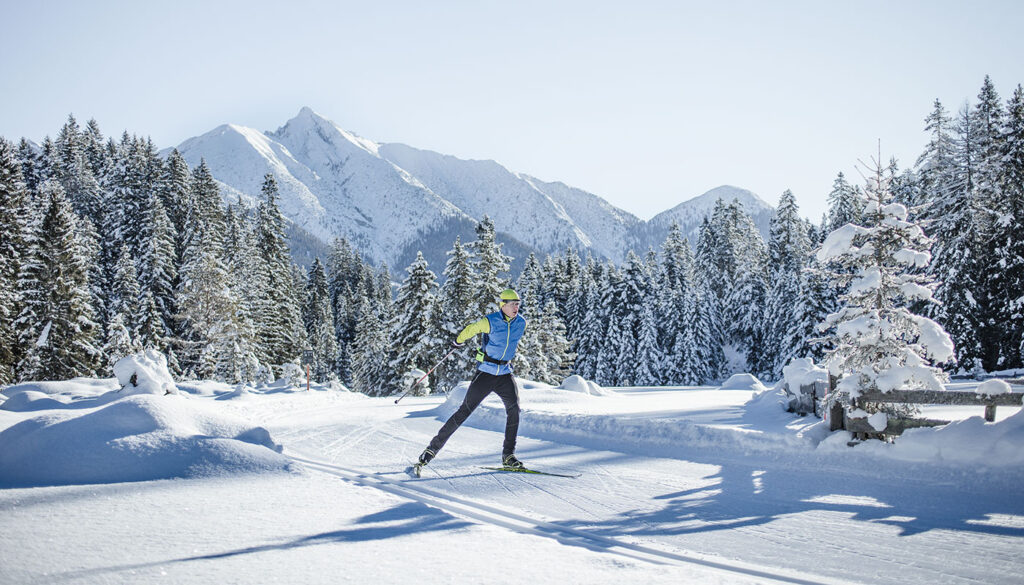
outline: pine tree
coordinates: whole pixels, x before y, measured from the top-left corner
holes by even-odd
[[[805,345],[801,335],[797,335],[795,329],[800,323],[797,318],[798,308],[805,277],[804,270],[811,247],[806,224],[800,217],[792,191],[787,190],[783,194],[770,224],[769,263],[772,273],[761,327],[763,331],[760,368],[754,368],[757,373],[775,378],[781,376],[782,369],[793,357],[805,357],[797,354]]]
[[[310,269],[306,289],[306,301],[303,312],[303,316],[307,334],[308,345],[313,351],[314,362],[312,368],[313,379],[320,383],[325,383],[336,377],[335,373],[338,349],[334,333],[334,320],[330,302],[326,272],[322,263],[317,257]]]
[[[261,263],[257,267],[265,277],[263,301],[258,306],[259,314],[255,320],[259,342],[271,365],[279,366],[297,357],[304,343],[304,335],[296,335],[302,330],[301,305],[295,301],[294,282],[291,277],[292,263],[285,228],[285,221],[278,205],[278,187],[273,175],[266,174],[262,188],[263,199],[258,207],[255,234],[256,245]]]
[[[118,262],[116,266],[110,300],[108,307],[111,319],[120,315],[120,326],[127,329],[130,345],[134,348],[138,333],[139,319],[141,315],[140,303],[141,299],[141,291],[134,262],[127,246],[121,246]],[[121,354],[118,359],[128,354]],[[108,345],[110,345],[109,335],[108,331]]]
[[[172,333],[172,326],[175,313],[175,292],[178,276],[177,254],[175,249],[177,236],[174,225],[170,220],[159,197],[155,195],[150,195],[144,217],[144,221],[141,231],[141,241],[142,247],[138,255],[139,283],[143,296],[148,295],[153,303],[158,322],[151,324],[150,336],[147,340],[153,347],[164,353],[168,351]]]
[[[844,174],[840,172],[833,184],[833,188],[827,199],[829,204],[827,232],[831,232],[849,223],[860,223],[865,203],[863,195],[859,189],[849,184],[846,180]]]
[[[35,147],[27,140],[22,137],[17,150],[17,159],[21,167],[21,174],[29,197],[34,198],[39,192],[42,185],[49,177],[49,170],[39,148]]]
[[[537,319],[531,322],[526,331],[533,330],[538,332],[538,343],[541,349],[537,361],[537,369],[541,370],[541,375],[533,379],[552,385],[559,385],[572,371],[575,355],[571,351],[569,342],[566,336],[566,329],[558,311],[557,304],[554,299],[549,299]]]
[[[588,267],[581,277],[581,289],[576,302],[571,305],[570,313],[577,324],[575,328],[576,332],[572,340],[572,350],[577,356],[573,372],[587,379],[596,380],[596,373],[599,360],[599,353],[603,343],[606,323],[605,314],[607,307],[601,304],[600,299],[604,297],[604,291],[608,284],[608,277],[603,268],[596,264],[592,258],[588,258]]]
[[[996,207],[1000,214],[992,225],[991,239],[993,248],[991,288],[998,326],[1001,351],[999,362],[1001,368],[1024,368],[1024,90],[1019,84],[1008,104],[1003,131],[1000,138],[1001,152],[999,171],[996,178],[996,190],[999,200]]]
[[[916,162],[920,197],[916,204],[926,206],[937,200],[945,198],[955,179],[954,143],[950,118],[939,100],[935,100],[933,110],[925,120],[926,124],[925,131],[929,133],[929,142]]]
[[[996,225],[1001,214],[1001,196],[999,188],[999,176],[1001,172],[1003,151],[1002,138],[1004,113],[1001,101],[990,78],[986,76],[976,104],[970,115],[974,123],[976,153],[974,175],[974,196],[981,214],[979,218],[980,252],[982,258],[987,258],[993,253]],[[979,320],[978,334],[982,352],[982,365],[988,372],[1002,368],[1002,347],[999,299],[1002,295],[996,288],[995,271],[981,270],[977,276],[977,287],[973,292],[978,304],[977,313]]]
[[[21,300],[18,295],[18,274],[27,246],[25,235],[29,222],[28,197],[13,145],[0,137],[0,385],[11,384],[15,378],[15,367],[20,357],[16,344],[14,321],[20,309]]]
[[[636,362],[633,379],[634,384],[641,386],[656,386],[662,383],[662,371],[664,359],[658,340],[658,333],[657,312],[655,303],[651,301],[644,304],[641,310],[638,327],[635,358]]]
[[[177,357],[186,376],[200,378],[213,378],[217,371],[226,371],[224,361],[236,351],[234,344],[241,329],[235,324],[239,303],[233,292],[230,275],[224,259],[225,250],[223,237],[226,230],[224,213],[221,207],[219,189],[203,160],[193,173],[193,204],[187,211],[186,231],[183,238],[184,247],[178,288],[175,292],[175,303],[181,336],[179,343],[181,350]]]
[[[925,267],[930,257],[928,247],[931,243],[919,225],[908,221],[906,206],[893,202],[888,179],[877,160],[867,188],[868,198],[864,219],[868,227],[849,224],[830,234],[817,256],[819,261],[837,263],[845,268],[834,277],[851,280],[841,308],[828,316],[822,327],[834,331],[830,336],[833,348],[829,356],[829,373],[839,379],[837,389],[855,398],[865,391],[878,390],[885,392],[906,387],[922,387],[941,391],[944,374],[928,363],[941,363],[953,357],[951,341],[939,325],[925,317],[914,314],[908,308],[912,303],[931,300],[934,283],[914,269]],[[898,413],[904,409],[885,406],[879,408]],[[865,405],[866,409],[875,410],[875,405]]]
[[[26,350],[18,366],[18,379],[49,379],[58,380],[93,375],[99,363],[100,353],[96,343],[99,326],[93,319],[88,286],[88,268],[76,238],[77,220],[61,186],[55,182],[47,182],[41,188],[41,195],[47,203],[46,210],[34,228],[28,256],[22,264],[18,284],[23,306],[15,325],[19,333],[19,344]]]
[[[474,270],[478,277],[477,288],[477,313],[481,315],[488,313],[490,309],[502,290],[509,287],[509,281],[507,275],[510,266],[511,258],[501,252],[502,245],[497,243],[494,223],[487,215],[476,227],[476,241],[469,245],[470,250],[475,259]]]
[[[373,308],[368,298],[362,297],[358,309],[360,317],[357,321],[352,362],[352,382],[354,390],[373,396],[387,395],[389,380],[387,359],[388,351],[388,341],[385,323]]]
[[[407,276],[399,290],[395,305],[396,309],[388,328],[392,342],[389,355],[389,368],[391,377],[389,388],[393,391],[400,389],[402,378],[410,372],[416,369],[426,370],[440,347],[444,346],[443,342],[430,334],[435,333],[430,320],[433,313],[433,306],[436,301],[436,275],[430,270],[422,254],[418,252],[416,260],[407,268]]]
[[[960,368],[969,371],[982,370],[984,353],[980,335],[982,309],[978,305],[981,273],[985,268],[980,245],[982,237],[980,232],[978,202],[975,196],[976,138],[975,124],[966,107],[959,113],[954,144],[953,176],[947,178],[945,186],[936,191],[924,215],[930,220],[930,232],[935,239],[929,270],[938,283],[934,296],[938,303],[928,303],[924,310],[925,314],[943,326],[953,340],[956,351],[956,360]]]
[[[482,316],[476,312],[478,308],[478,300],[475,285],[477,278],[472,265],[472,258],[466,248],[462,246],[461,239],[457,237],[451,250],[447,253],[448,259],[443,274],[445,279],[439,290],[438,301],[435,305],[435,314],[432,320],[436,330],[435,334],[440,340],[454,341],[459,332],[466,326]],[[452,388],[467,375],[466,366],[455,359],[451,358],[439,365],[434,375],[435,388],[447,391]]]

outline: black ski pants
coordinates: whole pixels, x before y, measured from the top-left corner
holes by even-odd
[[[437,453],[443,447],[450,437],[489,394],[494,391],[504,403],[506,413],[506,423],[503,447],[503,456],[513,454],[515,450],[520,414],[518,389],[512,374],[494,375],[479,371],[467,390],[465,399],[459,408],[447,421],[431,441],[428,448]]]

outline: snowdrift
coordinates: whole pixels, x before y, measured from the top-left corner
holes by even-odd
[[[0,433],[0,486],[8,487],[122,482],[254,472],[283,471],[292,466],[266,430],[230,416],[205,412],[191,402],[178,397],[142,394],[124,398],[109,405],[80,415],[58,410],[17,423]]]

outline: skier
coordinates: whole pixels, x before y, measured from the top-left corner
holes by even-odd
[[[465,421],[486,396],[494,392],[502,399],[506,412],[506,423],[502,459],[502,465],[507,468],[523,469],[524,465],[514,455],[519,422],[519,403],[518,388],[514,380],[510,363],[515,355],[517,345],[525,330],[526,320],[518,315],[521,300],[514,289],[507,289],[500,293],[499,311],[489,314],[464,328],[452,343],[453,347],[461,347],[470,337],[483,333],[483,345],[477,352],[478,370],[467,391],[465,399],[458,410],[449,418],[419,457],[417,470],[431,461],[451,436]]]

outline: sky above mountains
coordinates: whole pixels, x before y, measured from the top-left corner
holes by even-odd
[[[583,188],[644,219],[721,184],[748,188],[774,205],[784,189],[793,189],[804,215],[817,220],[826,208],[825,198],[838,171],[859,183],[858,165],[879,152],[910,167],[927,141],[923,120],[938,97],[951,113],[975,98],[987,73],[1004,100],[1023,79],[1024,37],[1015,29],[1024,15],[1024,4],[1010,1],[963,2],[730,2],[712,3],[476,2],[183,2],[173,3],[101,2],[5,3],[0,24],[0,52],[7,57],[0,80],[0,134],[10,139],[54,137],[70,112],[83,122],[94,117],[108,136],[126,131],[151,136],[160,147],[172,146],[227,122],[271,131],[305,104],[353,132],[379,142],[397,142],[469,159],[493,159],[515,171]]]

